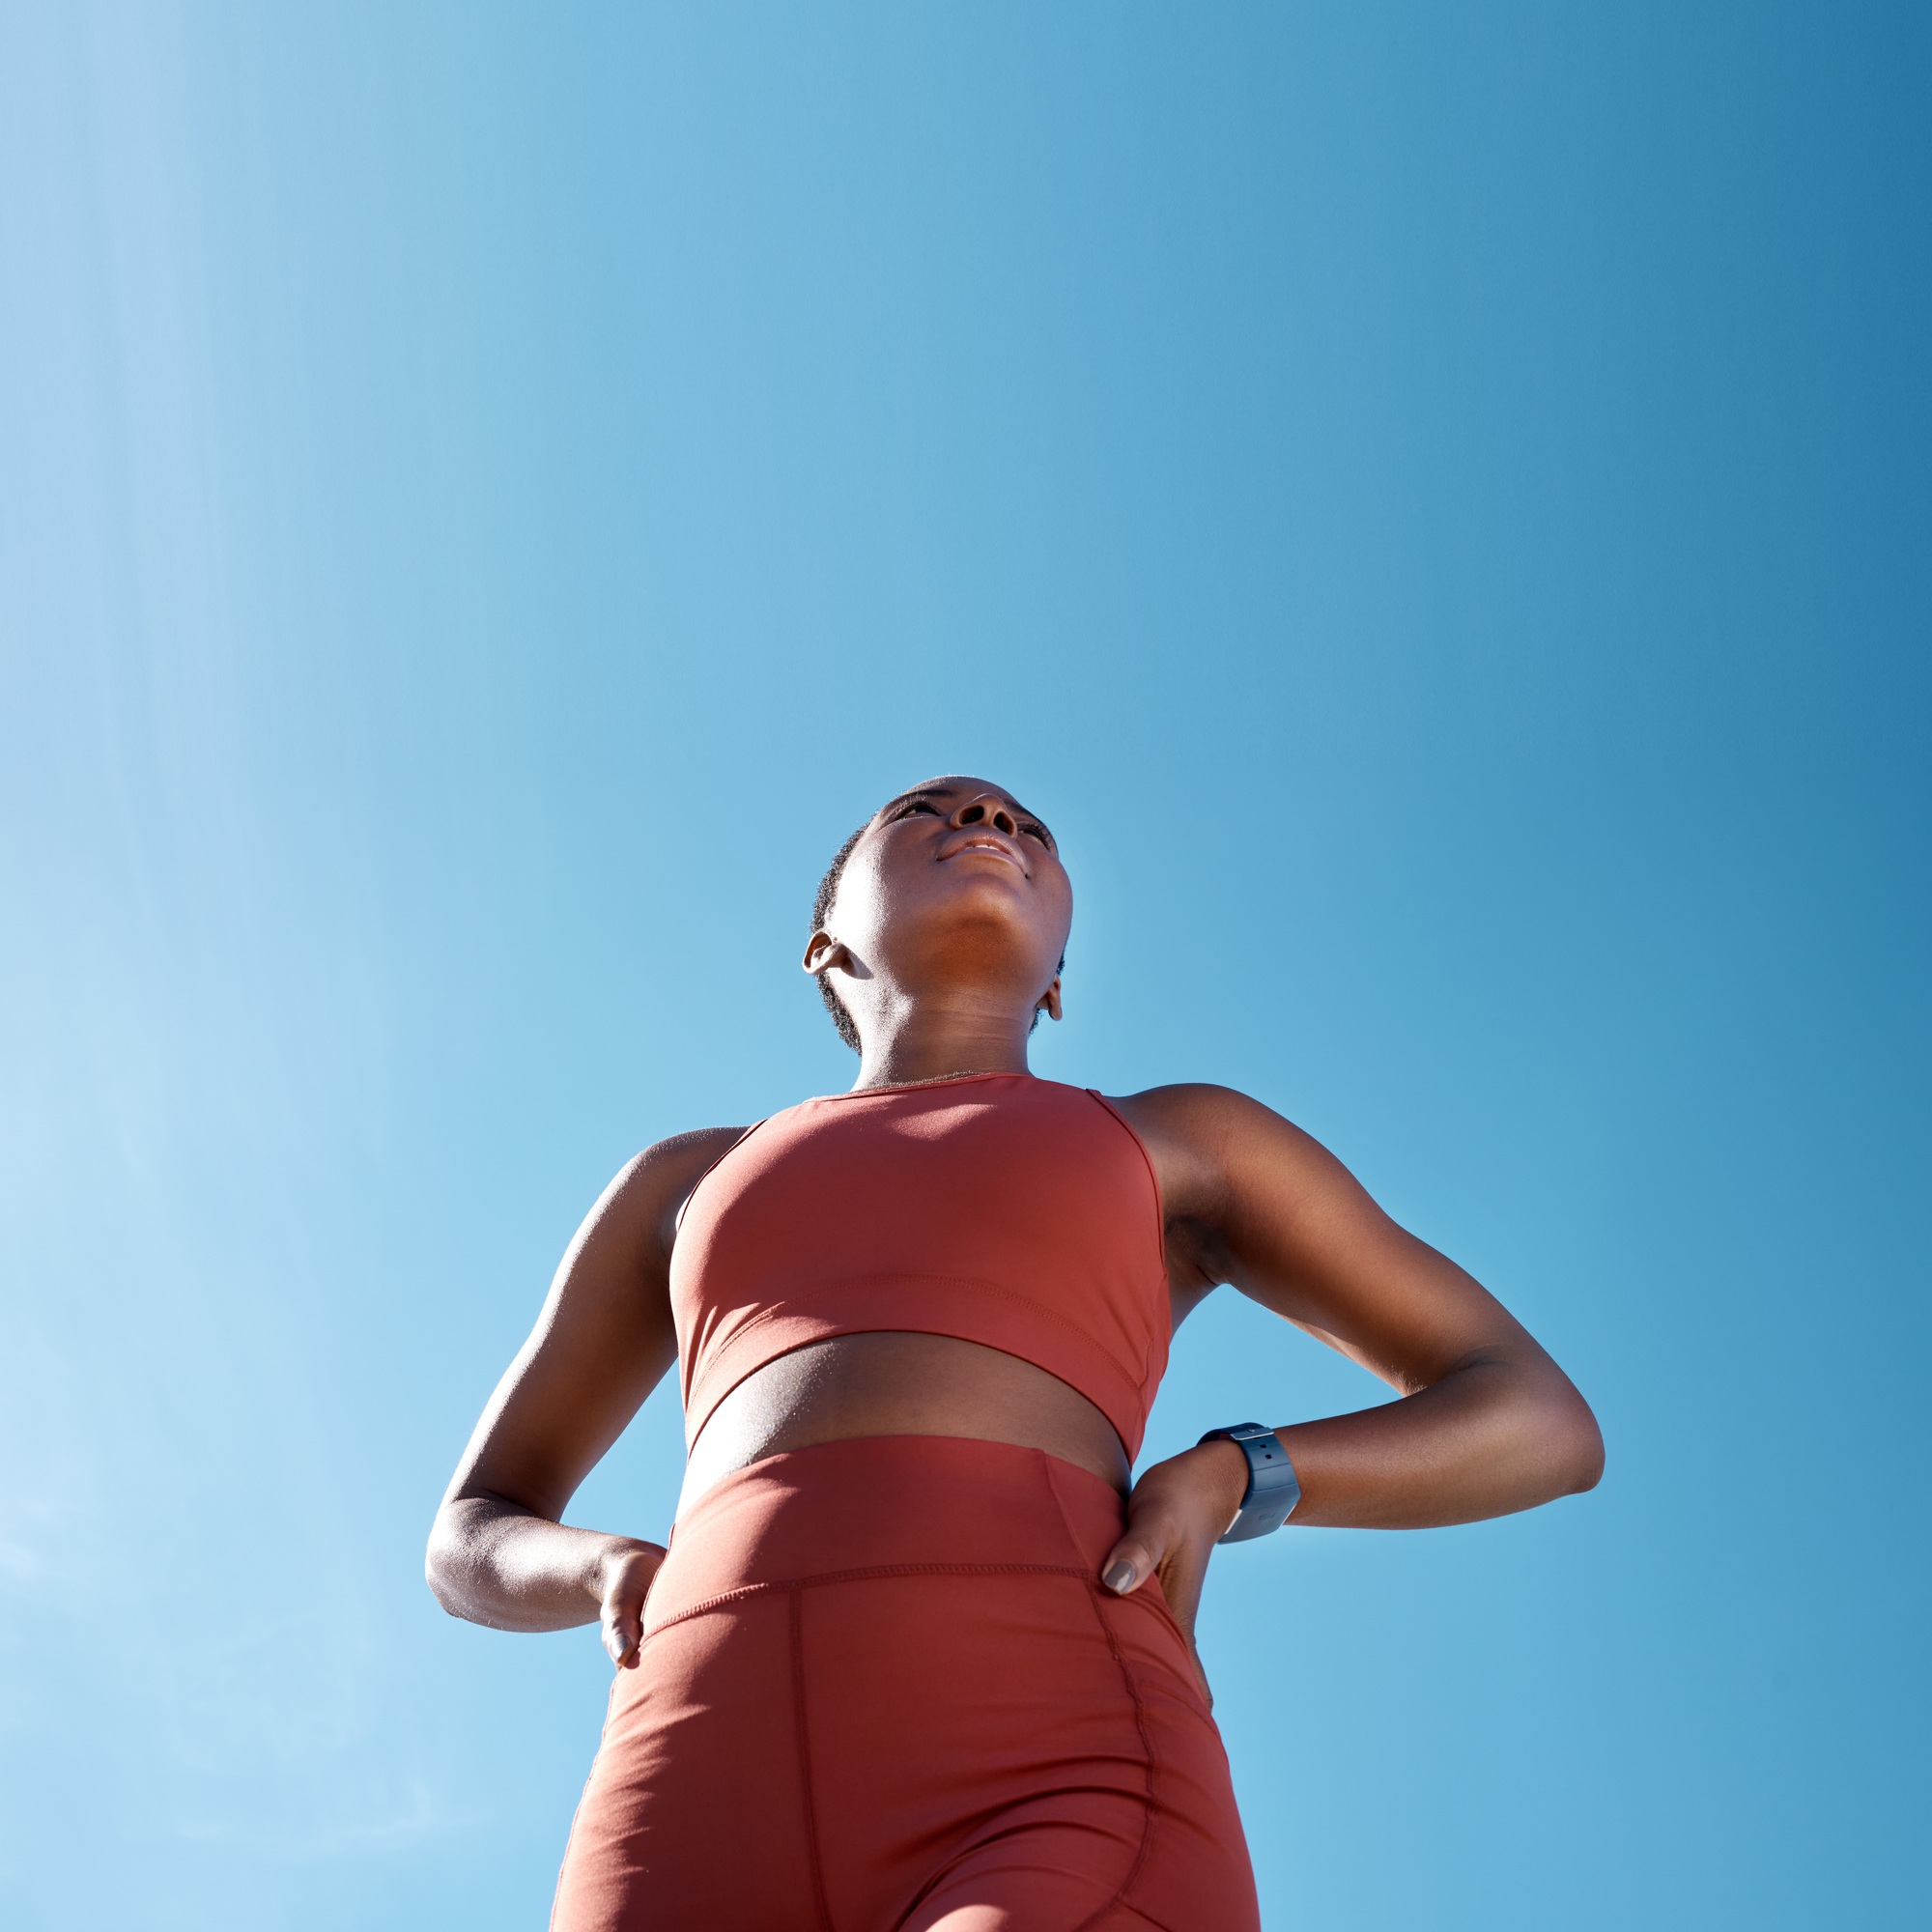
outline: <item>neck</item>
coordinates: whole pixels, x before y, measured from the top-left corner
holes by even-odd
[[[1028,1073],[1028,1044],[1033,1011],[1016,1015],[1005,1003],[982,1003],[969,999],[952,1002],[911,1001],[901,1009],[868,1017],[863,1031],[862,1065],[853,1090],[907,1084],[969,1073]]]

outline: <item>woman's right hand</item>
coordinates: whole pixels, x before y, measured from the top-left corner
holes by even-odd
[[[599,1563],[600,1633],[605,1647],[617,1668],[632,1668],[638,1664],[642,1632],[643,1607],[650,1585],[668,1552],[665,1548],[632,1539],[611,1537],[611,1547]]]
[[[679,1207],[707,1168],[741,1137],[738,1128],[719,1128],[663,1141],[627,1165],[580,1227],[529,1339],[497,1385],[439,1510],[425,1557],[429,1587],[448,1612],[501,1631],[552,1631],[599,1623],[605,1645],[620,1667],[636,1663],[644,1597],[666,1550],[639,1540],[561,1523],[573,1494],[678,1357],[668,1295],[668,1265]]]

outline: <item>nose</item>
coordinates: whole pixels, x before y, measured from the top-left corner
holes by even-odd
[[[1009,837],[1017,837],[1017,826],[1015,818],[1004,800],[998,794],[982,793],[970,801],[955,812],[952,822],[956,828],[985,822]]]

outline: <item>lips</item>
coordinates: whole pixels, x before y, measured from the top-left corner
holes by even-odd
[[[978,834],[963,840],[951,850],[940,855],[941,862],[974,851],[981,851],[993,854],[1013,865],[1025,874],[1027,868],[1019,854],[1006,841],[991,834]]]

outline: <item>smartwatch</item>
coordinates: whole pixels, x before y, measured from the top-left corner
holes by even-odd
[[[1249,1480],[1237,1516],[1217,1543],[1227,1544],[1249,1540],[1273,1532],[1283,1524],[1300,1500],[1300,1486],[1293,1465],[1275,1432],[1259,1423],[1246,1423],[1208,1431],[1200,1439],[1200,1444],[1222,1439],[1233,1441],[1242,1450],[1248,1462]]]

